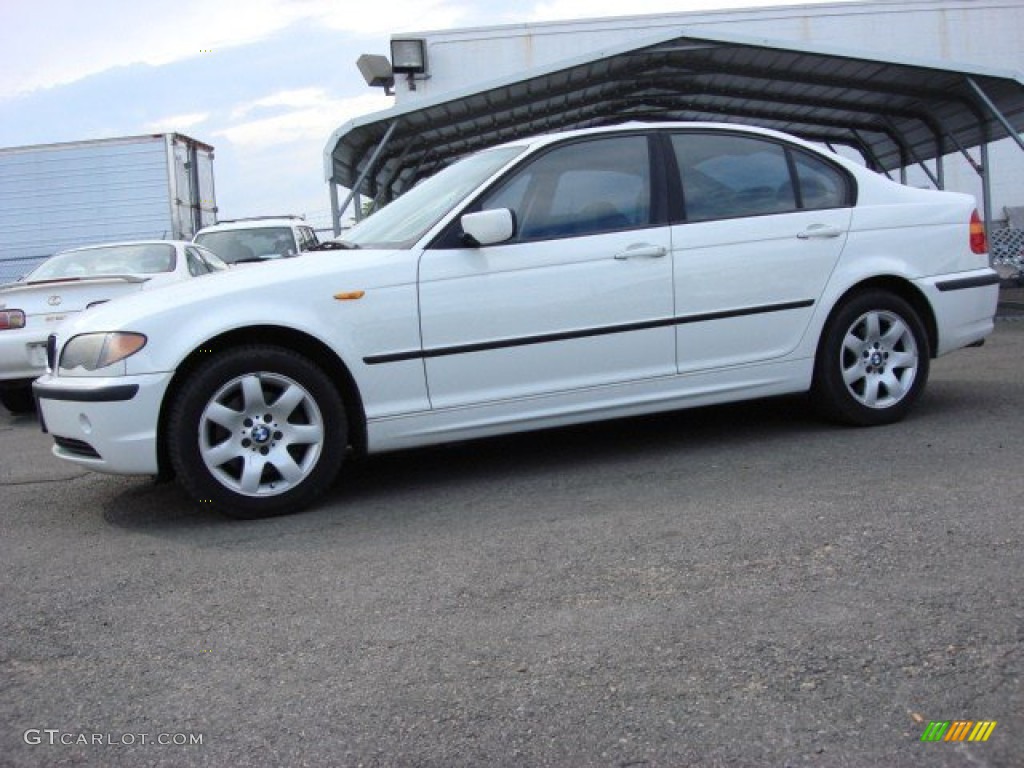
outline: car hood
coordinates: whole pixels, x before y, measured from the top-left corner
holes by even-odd
[[[163,286],[101,306],[71,321],[61,329],[65,337],[88,331],[129,330],[179,322],[178,318],[187,318],[206,313],[225,314],[235,304],[259,302],[265,309],[265,319],[269,324],[280,318],[283,323],[290,309],[300,307],[312,297],[350,290],[367,290],[415,282],[417,254],[409,250],[351,251],[314,252],[291,258],[269,261],[250,269],[232,269],[195,279]]]

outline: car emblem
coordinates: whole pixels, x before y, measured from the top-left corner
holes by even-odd
[[[48,305],[52,306],[56,306],[60,305],[62,301],[61,296],[57,295],[51,295],[47,301]]]

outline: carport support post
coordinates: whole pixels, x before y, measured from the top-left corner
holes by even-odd
[[[1024,151],[1024,141],[994,103],[971,76],[964,79],[980,100],[1006,131],[1008,136],[1014,140],[1020,148]],[[984,171],[982,175],[983,187],[985,227],[987,232],[991,232],[991,197],[990,168],[987,142],[982,142],[981,147],[981,163]]]
[[[329,191],[332,216],[332,228],[334,237],[339,237],[341,230],[341,212],[338,208],[338,198],[337,185],[332,178],[329,183]]]
[[[947,136],[977,174],[982,184],[982,204],[984,223],[986,232],[991,232],[991,206],[990,202],[991,196],[990,183],[987,171],[988,156],[987,143],[983,142],[979,145],[981,153],[981,163],[977,162],[956,138],[951,131]]]
[[[363,183],[375,165],[378,158],[383,150],[389,142],[400,121],[396,118],[389,126],[382,139],[375,149],[369,160],[357,179],[341,207],[338,211],[338,216],[340,216],[356,196],[361,188]]]
[[[988,146],[988,141],[980,143],[982,173],[981,177],[982,183],[983,209],[984,223],[986,233],[991,233],[992,229],[991,192],[990,165]]]

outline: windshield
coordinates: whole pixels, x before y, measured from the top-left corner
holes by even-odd
[[[25,278],[26,282],[66,278],[111,275],[126,275],[155,274],[173,271],[175,264],[175,248],[166,244],[150,243],[146,244],[111,246],[69,251],[55,255],[39,266]]]
[[[525,147],[502,147],[472,155],[457,162],[417,185],[343,234],[342,239],[347,243],[364,248],[396,248],[411,247],[436,223],[499,169],[523,151]]]
[[[241,229],[200,232],[193,241],[212,251],[228,264],[292,256],[297,253],[294,238],[290,227],[255,227]]]

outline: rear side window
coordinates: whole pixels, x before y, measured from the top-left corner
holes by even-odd
[[[848,184],[845,175],[825,161],[770,140],[733,135],[685,133],[672,135],[671,140],[680,176],[686,221],[694,222],[792,212],[799,210],[839,207],[849,204]]]
[[[801,209],[820,209],[842,207],[850,204],[849,185],[845,175],[823,160],[801,152],[793,152],[794,163],[799,181],[800,203]]]
[[[562,145],[544,153],[529,163],[483,199],[481,209],[511,208],[518,224],[516,240],[524,241],[587,235],[646,226],[651,220],[651,184],[648,142],[645,136],[617,136]]]

